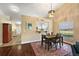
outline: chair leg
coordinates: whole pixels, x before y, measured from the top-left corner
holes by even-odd
[[[47,47],[48,52],[50,47],[52,48],[52,43],[48,42],[47,45],[45,42],[45,50]]]
[[[46,48],[46,42],[45,44],[45,50]]]
[[[63,45],[63,36],[62,38],[62,47]]]
[[[62,41],[62,47],[63,45],[63,39]]]
[[[56,51],[57,49],[57,42],[55,45]]]
[[[50,45],[49,47],[49,41],[48,44],[48,52],[49,50]]]
[[[41,42],[41,46],[43,46],[43,39]]]
[[[61,49],[61,42],[59,42],[59,45]]]
[[[51,44],[51,49],[52,47],[52,42]]]
[[[41,46],[43,46],[43,42],[41,42]]]

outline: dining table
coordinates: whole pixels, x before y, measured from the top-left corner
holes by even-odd
[[[43,46],[43,42],[46,40],[48,43],[48,49],[49,51],[50,42],[53,42],[57,39],[59,39],[59,43],[60,49],[62,45],[63,47],[63,36],[57,37],[55,36],[57,35],[42,35],[41,46]]]

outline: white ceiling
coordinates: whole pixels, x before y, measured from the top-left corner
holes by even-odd
[[[51,3],[0,3],[0,15],[4,15],[13,16],[24,15],[33,16],[37,16],[46,17],[48,14],[48,12],[51,8]],[[64,4],[54,3],[52,3],[52,9],[54,10],[58,8],[62,5]],[[15,10],[14,8],[14,10],[13,12],[10,8],[10,6],[16,6],[16,8]],[[17,8],[18,9],[17,12],[16,11],[16,10]]]

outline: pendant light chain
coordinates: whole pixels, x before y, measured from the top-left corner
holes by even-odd
[[[51,11],[52,9],[52,2],[51,4]]]

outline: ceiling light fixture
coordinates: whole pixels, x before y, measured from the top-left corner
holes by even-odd
[[[12,5],[11,4],[10,9],[15,12],[19,12],[19,8],[16,6]]]
[[[50,18],[54,17],[55,10],[52,9],[52,2],[51,5],[51,10],[48,11],[48,17]]]

